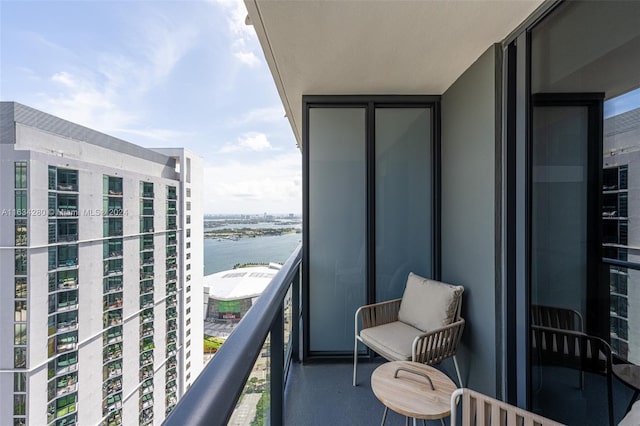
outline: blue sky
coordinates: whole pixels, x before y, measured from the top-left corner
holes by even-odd
[[[301,209],[301,157],[253,28],[244,24],[246,9],[240,0],[190,1],[0,1],[0,100],[16,101],[145,147],[164,147],[183,146],[201,155],[205,163],[204,201],[206,213],[299,213]]]

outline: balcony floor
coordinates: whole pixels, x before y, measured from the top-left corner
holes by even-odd
[[[377,359],[373,362],[361,362],[358,366],[358,387],[352,387],[352,375],[353,369],[351,363],[328,363],[308,364],[292,363],[285,394],[285,425],[300,426],[331,425],[335,426],[352,425],[377,425],[381,423],[384,407],[376,398],[370,386],[370,378],[373,370],[383,362]],[[390,426],[396,426],[405,425],[405,417],[389,410],[385,425]],[[441,425],[440,421],[428,421],[427,425]]]
[[[308,364],[292,363],[285,394],[284,424],[294,426],[341,426],[380,425],[384,408],[371,391],[370,378],[375,368],[383,362],[380,357],[373,362],[360,362],[358,366],[358,387],[352,387],[352,363],[326,363]],[[533,396],[536,409],[542,404],[546,407],[547,416],[566,423],[598,426],[607,424],[606,382],[603,376],[585,373],[585,385],[583,391],[577,386],[579,374],[574,370],[546,367],[542,375],[534,375],[535,380],[544,379],[544,383],[537,385]],[[633,393],[615,378],[613,381],[614,413],[615,425],[624,417],[626,407]],[[390,426],[405,425],[405,418],[399,414],[389,411],[385,425]],[[428,426],[442,425],[439,421],[427,421]],[[449,425],[449,419],[445,419],[446,424]]]

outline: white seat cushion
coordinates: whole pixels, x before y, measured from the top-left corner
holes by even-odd
[[[366,345],[380,355],[389,360],[412,360],[412,345],[415,338],[423,333],[422,331],[399,321],[364,329],[360,333],[360,337]]]
[[[408,277],[398,316],[399,321],[406,323],[424,332],[428,332],[450,324],[456,320],[456,313],[464,288],[421,277],[411,272]]]

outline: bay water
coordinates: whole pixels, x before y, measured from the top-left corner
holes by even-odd
[[[204,274],[207,275],[218,272],[231,269],[237,264],[254,263],[267,264],[271,262],[283,264],[302,240],[302,233],[291,233],[277,236],[249,237],[232,240],[228,239],[204,238]]]

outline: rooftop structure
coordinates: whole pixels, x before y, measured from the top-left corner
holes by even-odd
[[[240,320],[252,306],[255,299],[259,297],[275,276],[281,266],[273,263],[266,266],[258,266],[239,268],[216,273],[205,276],[203,281],[204,293],[208,300],[205,301],[205,314],[207,318],[212,320],[235,321]]]

